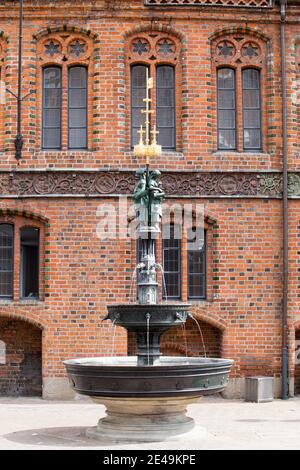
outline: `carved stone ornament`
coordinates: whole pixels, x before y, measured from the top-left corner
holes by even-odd
[[[16,196],[33,196],[37,197],[74,195],[81,196],[132,195],[136,182],[134,171],[37,171],[33,172],[21,171],[13,172],[0,172],[0,198]],[[208,197],[282,197],[282,173],[228,172],[166,172],[160,176],[161,187],[167,196]],[[288,190],[289,197],[300,197],[300,173],[289,173]]]

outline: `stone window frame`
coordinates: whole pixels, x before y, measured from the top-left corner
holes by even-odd
[[[4,302],[11,301],[15,302],[44,301],[45,297],[44,270],[45,272],[45,223],[39,220],[31,219],[21,215],[13,215],[9,212],[0,214],[0,224],[8,224],[13,226],[14,230],[13,257],[13,295],[9,298],[3,299]],[[30,299],[32,298],[23,298],[21,295],[21,230],[24,228],[32,228],[39,229],[39,294],[38,298]]]
[[[65,31],[51,32],[38,38],[37,51],[38,62],[37,77],[37,123],[36,150],[46,152],[86,152],[92,150],[93,146],[94,131],[93,105],[94,99],[94,72],[95,68],[94,57],[94,38],[90,37],[86,34],[78,31],[73,32]],[[61,130],[61,149],[51,149],[43,148],[42,144],[43,92],[43,70],[50,66],[59,67],[62,73],[62,107]],[[76,66],[86,67],[87,71],[87,148],[78,150],[69,148],[69,133],[68,104],[69,82],[69,69]],[[79,56],[70,52],[71,45],[77,41],[85,44],[85,51]],[[58,46],[57,52],[47,53],[46,45],[53,45]]]
[[[211,41],[212,73],[212,85],[213,117],[213,151],[227,153],[231,152],[248,153],[267,153],[269,145],[267,133],[263,130],[267,128],[267,116],[270,105],[267,99],[266,90],[266,85],[268,80],[267,53],[268,53],[266,41],[263,38],[248,32],[241,31],[231,32],[226,32],[223,34],[217,35]],[[223,68],[229,68],[235,71],[236,120],[236,149],[219,149],[218,144],[218,126],[217,81],[217,71]],[[260,71],[260,97],[261,127],[261,148],[250,150],[244,148],[243,133],[243,109],[242,98],[243,94],[242,83],[242,74],[243,70],[252,68]],[[243,55],[243,51],[246,45],[251,45],[257,51],[258,55],[248,56]],[[222,44],[232,47],[232,55],[221,54],[220,51]]]
[[[134,65],[144,65],[148,67],[149,71],[149,77],[153,79],[153,88],[151,91],[151,108],[153,112],[151,115],[151,124],[156,126],[156,67],[162,65],[168,65],[174,67],[175,75],[175,149],[162,149],[165,153],[180,152],[182,149],[182,127],[181,123],[182,109],[182,91],[181,87],[182,79],[182,42],[176,35],[166,31],[150,30],[132,33],[126,38],[125,47],[126,66],[125,77],[126,88],[125,107],[128,111],[126,114],[126,146],[128,151],[132,151],[131,132],[131,103],[131,67]],[[157,46],[160,41],[169,41],[175,45],[175,51],[165,56],[159,53]],[[148,44],[148,50],[140,54],[133,51],[133,42],[140,40]]]

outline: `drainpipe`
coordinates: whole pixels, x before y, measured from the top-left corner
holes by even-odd
[[[16,150],[15,157],[18,161],[22,158],[23,138],[21,126],[22,116],[22,77],[23,69],[22,71],[23,60],[22,56],[23,34],[23,0],[18,0],[20,1],[19,22],[19,40],[18,63],[18,83],[17,106],[17,135],[15,141],[15,148]]]
[[[287,138],[286,85],[286,56],[285,33],[286,9],[286,0],[280,0],[280,17],[281,21],[280,26],[281,63],[282,102],[282,130],[283,152],[283,299],[282,322],[282,379],[281,398],[284,400],[288,399],[289,395],[289,371],[288,348],[288,264],[289,245],[288,218],[288,161]]]

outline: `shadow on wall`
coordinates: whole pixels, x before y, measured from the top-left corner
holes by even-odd
[[[25,321],[15,320],[4,317],[0,319],[0,396],[22,397],[37,396],[42,396],[42,331],[35,326]]]

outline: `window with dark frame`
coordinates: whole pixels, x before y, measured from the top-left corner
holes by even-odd
[[[56,66],[52,66],[43,68],[43,87],[42,110],[42,147],[45,149],[61,149],[61,129],[62,107],[62,71],[60,67]]]
[[[170,149],[175,149],[176,141],[175,130],[176,126],[175,105],[175,70],[173,66],[167,65],[158,65],[156,68],[156,123],[157,131],[159,131],[158,138],[158,142],[163,148]]]
[[[260,71],[253,68],[242,70],[242,89],[243,111],[243,144],[245,150],[260,150],[262,146],[261,141],[261,112]]]
[[[13,298],[13,284],[14,262],[14,229],[13,225],[9,224],[0,224],[0,298]]]
[[[236,94],[235,71],[231,68],[219,68],[217,71],[217,111],[218,133],[218,150],[236,150]]]
[[[88,103],[87,76],[87,68],[82,66],[74,66],[69,69],[69,83],[68,110],[68,124],[69,146],[70,149],[87,149],[87,125]]]
[[[192,300],[194,299],[206,299],[206,232],[202,229],[190,229],[187,234],[187,260],[188,292],[188,299]]]
[[[20,237],[21,249],[21,262],[20,260],[21,268],[21,298],[39,298],[39,255],[40,235],[39,228],[25,227],[21,229]]]
[[[138,64],[131,66],[131,142],[132,146],[136,145],[139,141],[139,136],[138,132],[141,126],[145,124],[145,115],[142,114],[141,110],[145,108],[145,102],[143,101],[146,97],[146,81],[147,69],[150,69],[145,65]]]
[[[167,294],[168,299],[181,299],[181,227],[178,225],[171,225],[169,234],[166,233],[165,226],[163,229],[162,247],[163,263],[163,267],[165,279],[165,283]]]

